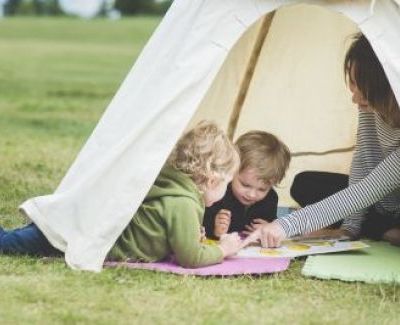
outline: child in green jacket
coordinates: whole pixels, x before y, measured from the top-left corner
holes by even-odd
[[[241,241],[237,234],[229,235],[222,238],[218,246],[212,246],[201,243],[201,227],[205,208],[220,200],[224,195],[228,184],[239,167],[239,157],[235,148],[223,132],[214,123],[202,122],[183,136],[179,141],[136,214],[108,254],[109,258],[115,260],[158,261],[173,253],[178,263],[183,266],[194,268],[221,262],[223,258],[235,254],[240,248]]]
[[[239,165],[239,157],[236,149],[221,129],[211,122],[202,122],[188,132],[180,139],[143,202],[129,224],[120,236],[108,254],[108,259],[115,260],[127,260],[149,262],[162,260],[173,254],[180,265],[193,268],[221,262],[224,258],[235,254],[241,247],[241,241],[237,233],[224,236],[216,247],[201,243],[201,226],[205,208],[222,198]],[[0,227],[0,252],[8,254],[26,254],[39,256],[58,255],[63,253],[53,248],[35,224],[31,224],[22,228],[6,231]]]

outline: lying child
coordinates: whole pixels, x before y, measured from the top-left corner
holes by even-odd
[[[237,233],[222,237],[218,246],[210,246],[201,243],[201,227],[205,206],[209,207],[224,196],[228,184],[232,179],[239,166],[239,156],[235,148],[223,132],[215,124],[208,122],[201,122],[193,129],[188,132],[180,139],[143,202],[129,224],[120,236],[110,251],[107,258],[113,260],[127,260],[148,262],[161,260],[173,254],[180,265],[193,268],[221,262],[224,258],[235,254],[241,247],[241,241]],[[58,255],[62,253],[53,248],[35,224],[31,224],[23,228],[7,231],[0,228],[0,251],[9,254],[26,254],[39,256]]]
[[[241,162],[239,173],[235,175],[231,184],[230,183],[224,198],[211,207],[206,209],[204,220],[204,225],[207,237],[212,238],[219,238],[223,235],[229,232],[245,232],[252,231],[260,225],[267,222],[273,221],[276,217],[278,200],[278,196],[272,187],[278,184],[283,178],[290,162],[290,152],[286,145],[273,135],[269,133],[261,131],[251,131],[240,136],[236,142],[239,151]]]

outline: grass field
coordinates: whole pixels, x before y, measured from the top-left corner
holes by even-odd
[[[399,324],[400,306],[400,287],[396,285],[374,285],[317,280],[302,277],[300,273],[304,260],[294,261],[288,271],[275,276],[220,278],[195,278],[121,269],[105,270],[99,274],[72,271],[65,266],[63,260],[45,260],[23,257],[0,256],[0,324],[28,323],[33,324],[159,324],[164,323],[221,324]],[[159,22],[158,18],[140,18],[116,21],[97,20],[85,21],[66,19],[41,19],[26,18],[0,20],[0,224],[7,228],[21,225],[25,221],[17,213],[18,205],[27,198],[52,192],[59,182],[93,128],[148,38]]]

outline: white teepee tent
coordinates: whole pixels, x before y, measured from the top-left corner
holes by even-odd
[[[31,199],[22,204],[21,208],[39,227],[54,246],[65,252],[66,262],[73,268],[99,271],[108,251],[128,223],[143,199],[179,136],[190,122],[205,117],[217,120],[234,136],[250,129],[264,129],[273,132],[286,142],[295,154],[288,180],[297,171],[304,169],[347,171],[354,139],[355,112],[345,88],[342,66],[347,36],[360,29],[367,36],[381,61],[397,97],[400,102],[400,8],[395,0],[317,0],[311,1],[277,0],[176,0],[124,81],[99,123],[54,194]]]

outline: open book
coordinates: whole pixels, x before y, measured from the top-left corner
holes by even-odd
[[[237,257],[288,257],[295,257],[308,255],[329,253],[352,250],[366,248],[370,246],[360,241],[341,241],[333,239],[328,239],[326,240],[322,239],[320,240],[307,240],[303,241],[295,240],[288,240],[283,242],[281,247],[277,248],[263,248],[259,246],[250,246],[243,249],[235,256]]]
[[[332,239],[317,238],[307,239],[296,238],[294,239],[290,239],[283,242],[281,247],[277,248],[263,248],[258,245],[249,246],[239,251],[235,258],[244,258],[287,257],[291,258],[301,256],[330,253],[344,251],[362,249],[370,246],[360,241],[343,241],[344,238]],[[207,240],[206,243],[213,244],[217,242],[211,240]]]

